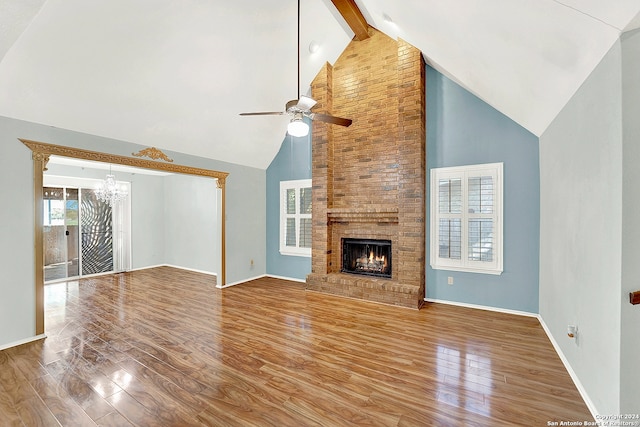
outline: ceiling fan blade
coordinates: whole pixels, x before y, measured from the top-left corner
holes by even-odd
[[[313,99],[312,98],[305,95],[301,95],[298,101],[297,106],[301,111],[308,111],[318,102]]]
[[[337,117],[326,114],[316,113],[312,113],[308,115],[312,120],[316,120],[327,123],[334,124],[347,127],[352,124],[352,120],[344,118]]]
[[[239,113],[239,115],[244,116],[266,115],[282,115],[287,114],[284,112],[252,112],[248,113]]]
[[[314,120],[347,127],[352,124],[352,120],[319,113],[314,113],[310,111],[318,102],[307,95],[300,95],[300,5],[301,1],[297,0],[297,23],[298,47],[297,74],[298,82],[297,86],[298,100],[291,100],[286,103],[284,112],[262,112],[240,113],[241,116],[279,115],[289,114],[293,116],[292,122],[300,121],[302,116],[304,116]],[[310,87],[307,93],[310,95]]]

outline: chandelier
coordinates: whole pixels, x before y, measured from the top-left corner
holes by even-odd
[[[115,177],[111,172],[111,164],[109,168],[109,173],[106,177],[98,186],[95,191],[95,193],[98,199],[105,203],[107,203],[111,206],[117,203],[126,198],[128,194],[126,190],[119,188],[116,182]]]

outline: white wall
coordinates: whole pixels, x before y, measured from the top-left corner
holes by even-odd
[[[233,213],[228,210],[226,214],[227,229],[243,229],[244,239],[234,239],[227,230],[227,253],[231,252],[239,255],[232,259],[227,258],[227,284],[236,283],[242,279],[238,272],[248,272],[252,278],[266,273],[266,170],[253,170],[255,172],[244,177],[247,183],[240,191],[227,192],[227,205],[242,203],[242,199],[250,199],[262,207],[260,212],[249,210],[237,211]],[[226,182],[230,183],[239,178],[230,176]]]
[[[0,208],[0,270],[2,274],[0,281],[0,347],[32,337],[35,333],[35,296],[34,257],[33,248],[34,244],[33,225],[33,177],[31,153],[27,147],[15,140],[2,135],[5,128],[7,132],[14,130],[9,123],[0,117],[0,198],[3,202]]]
[[[132,259],[131,268],[135,269],[158,265],[165,264],[165,235],[164,230],[167,224],[164,212],[164,203],[165,199],[164,188],[164,177],[151,175],[138,174],[123,177],[119,172],[116,178],[131,181],[131,243]]]
[[[622,258],[621,326],[621,362],[620,407],[621,413],[640,414],[640,370],[637,365],[640,360],[640,305],[630,305],[628,295],[631,291],[640,291],[640,116],[640,29],[622,35],[622,94],[623,116],[623,217]]]
[[[621,337],[620,314],[621,306],[622,176],[621,47],[618,41],[540,138],[540,314],[582,384],[597,412],[601,414],[620,414],[620,353]],[[569,339],[566,332],[568,324],[577,324],[579,331],[577,339]]]
[[[215,179],[176,174],[164,178],[164,211],[165,221],[168,226],[164,228],[165,240],[165,261],[169,264],[219,274],[220,270],[220,253],[216,252],[218,236],[217,200],[216,196],[218,191]]]

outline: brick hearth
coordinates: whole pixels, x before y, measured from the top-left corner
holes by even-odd
[[[424,301],[425,266],[425,66],[420,51],[402,40],[397,41],[371,28],[371,37],[363,41],[352,41],[333,66],[325,64],[312,83],[312,95],[319,102],[313,111],[325,111],[337,116],[354,119],[350,128],[313,122],[313,223],[312,272],[307,277],[307,289],[419,309]],[[392,242],[393,271],[391,279],[360,276],[340,273],[342,237],[369,239],[386,239]]]

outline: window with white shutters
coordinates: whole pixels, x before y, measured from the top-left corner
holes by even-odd
[[[431,169],[431,231],[430,240],[431,244],[430,259],[432,268],[438,269],[496,274],[501,274],[503,270],[502,255],[502,213],[503,163],[494,163],[455,167],[437,168]]]
[[[311,257],[311,239],[312,221],[311,217],[312,207],[312,192],[310,179],[303,180],[281,181],[280,186],[280,196],[281,202],[280,217],[281,221],[280,228],[280,253],[284,255],[305,256]]]

